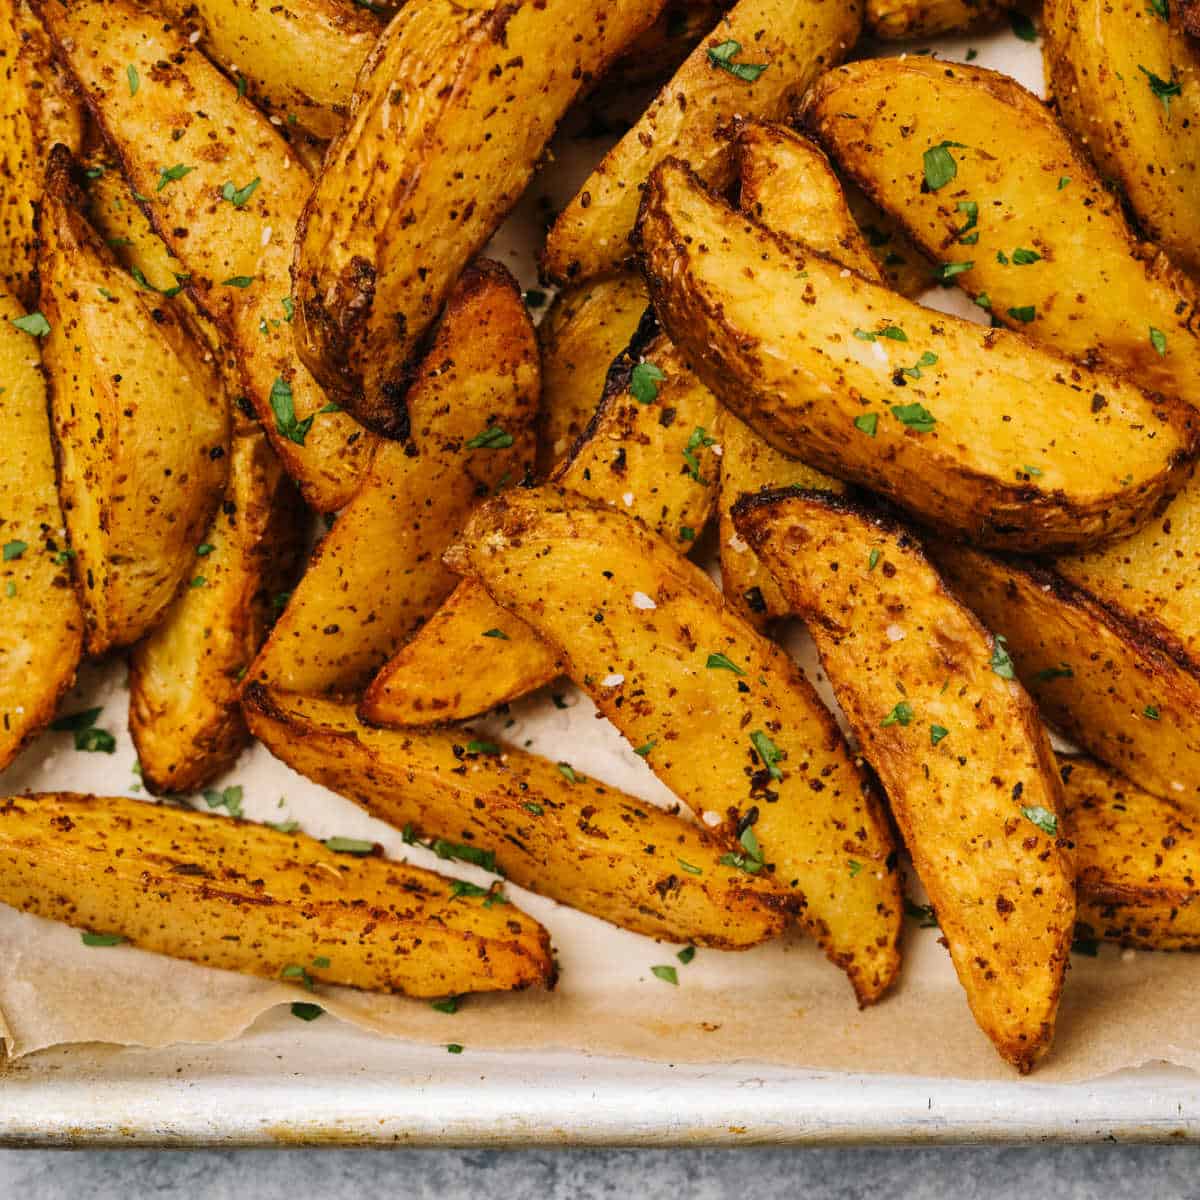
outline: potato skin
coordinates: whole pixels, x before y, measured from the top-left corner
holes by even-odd
[[[995,669],[997,642],[950,592],[906,529],[829,492],[785,490],[743,498],[734,509],[734,523],[773,574],[794,611],[810,628],[826,673],[864,756],[880,777],[918,874],[925,885],[975,1019],[1004,1059],[1025,1074],[1049,1048],[1074,928],[1075,895],[1067,839],[1056,829],[1063,805],[1060,780],[1038,712],[1023,688]],[[1048,833],[1024,814],[1039,809],[1052,814],[1056,827]]]
[[[320,512],[335,511],[350,499],[365,471],[377,441],[345,412],[327,410],[328,399],[296,357],[288,304],[291,296],[290,259],[295,227],[312,182],[271,123],[237,95],[236,86],[209,63],[183,32],[135,0],[74,0],[67,8],[57,0],[33,0],[63,60],[77,79],[85,100],[137,193],[153,198],[144,207],[153,227],[190,275],[187,288],[238,358],[241,394],[247,397],[286,470],[298,481],[307,501]],[[314,418],[305,432],[278,419],[271,397],[281,388],[289,389],[296,425]],[[226,183],[241,190],[260,180],[240,206],[223,197]],[[176,165],[191,170],[174,180],[162,174]],[[132,67],[139,83],[134,92],[127,75]]]
[[[866,29],[875,37],[886,40],[901,40],[930,37],[982,27],[994,22],[1013,6],[1014,0],[866,0]]]
[[[760,869],[803,898],[800,920],[849,978],[861,1005],[877,1001],[894,979],[899,963],[900,894],[891,833],[877,796],[852,759],[831,716],[793,661],[728,608],[704,572],[620,509],[592,506],[577,496],[548,487],[503,494],[479,508],[446,560],[453,569],[484,583],[496,601],[524,619],[561,651],[567,671],[676,795],[717,827],[733,855],[756,845]],[[852,874],[851,859],[863,867]]]
[[[1019,678],[1033,696],[1046,720],[1091,754],[1139,781],[1141,787],[1200,814],[1200,673],[1194,661],[1155,636],[1152,630],[1123,619],[1100,600],[1049,569],[1026,561],[997,559],[970,548],[930,543],[931,553],[952,589],[995,633],[1005,635]]]
[[[225,486],[230,430],[229,404],[212,355],[190,337],[183,314],[158,296],[151,303],[83,216],[84,201],[70,153],[60,144],[51,154],[41,207],[39,265],[41,308],[49,323],[45,359],[58,464],[59,490],[73,553],[72,566],[86,619],[87,651],[92,657],[135,642],[155,625],[182,586],[204,586],[203,563],[196,553]]]
[[[255,105],[267,113],[302,127],[318,138],[329,139],[339,131],[345,118],[357,74],[384,27],[372,11],[345,0],[288,0],[286,5],[264,0],[158,0],[162,10],[185,30],[200,30],[202,47],[219,65],[229,68],[235,64]]]
[[[725,847],[696,824],[591,779],[570,781],[548,760],[504,745],[498,754],[466,751],[475,734],[469,729],[422,733],[375,731],[358,724],[350,704],[274,691],[255,684],[248,687],[243,704],[253,733],[278,757],[298,771],[362,805],[375,816],[424,838],[463,842],[495,852],[498,868],[514,883],[641,934],[730,950],[748,948],[783,930],[794,898],[768,878],[753,878],[719,861]]]
[[[781,120],[821,71],[842,59],[858,39],[862,24],[861,0],[739,0],[692,52],[635,125],[599,164],[558,218],[548,234],[542,264],[547,275],[560,282],[585,279],[616,268],[633,255],[629,239],[636,221],[641,186],[656,165],[671,154],[687,162],[714,188],[721,189],[733,179],[726,127],[736,115]],[[742,46],[734,62],[767,66],[752,82],[721,66],[709,51],[731,41]]]
[[[0,900],[19,909],[95,932],[122,934],[133,946],[206,965],[276,979],[287,965],[299,964],[314,981],[428,998],[474,991],[513,990],[551,981],[554,970],[547,931],[510,903],[485,908],[482,898],[451,896],[450,879],[380,857],[339,854],[301,833],[284,834],[254,823],[128,799],[50,793],[7,798],[0,805]]]
[[[1200,861],[1200,845],[1193,820],[1169,803],[1147,792],[1128,779],[1090,759],[1080,756],[1058,755],[1067,809],[1067,826],[1073,842],[1078,884],[1080,935],[1144,949],[1163,950],[1200,949],[1200,907],[1196,882]]]
[[[478,252],[520,196],[561,116],[575,97],[658,15],[664,0],[614,0],[600,7],[575,0],[524,0],[466,8],[451,0],[426,0],[400,9],[368,57],[358,79],[347,125],[331,145],[297,231],[294,266],[298,350],[313,374],[368,426],[395,436],[397,392],[402,394],[421,338],[465,263]]]
[[[198,790],[231,765],[249,740],[238,702],[238,689],[278,612],[283,592],[292,586],[307,527],[299,495],[260,432],[234,437],[230,457],[230,476],[219,512],[203,539],[214,549],[202,560],[206,586],[184,590],[158,627],[134,648],[130,660],[129,724],[147,790],[156,795]]]
[[[1196,415],[1176,399],[1149,396],[1118,377],[1092,373],[1017,335],[924,309],[739,216],[710,194],[683,165],[670,160],[656,168],[644,196],[639,227],[643,267],[657,314],[674,342],[691,355],[691,366],[724,402],[775,445],[840,478],[867,485],[930,522],[987,544],[1042,552],[1083,548],[1135,527],[1174,486],[1196,441]],[[904,331],[904,341],[862,335],[885,328]],[[935,418],[925,430],[905,426],[904,413],[912,423]]]
[[[540,380],[536,337],[517,283],[502,265],[482,259],[465,272],[452,292],[443,321],[404,403],[410,430],[405,440],[381,445],[359,491],[315,549],[310,562],[247,677],[302,694],[347,693],[361,689],[405,640],[451,592],[456,578],[441,564],[441,555],[480,497],[526,477],[532,470]],[[472,447],[470,443],[491,428],[507,434],[511,445]]]
[[[1177,12],[1164,21],[1150,5],[1128,0],[1048,0],[1044,9],[1044,55],[1050,90],[1062,119],[1088,149],[1105,175],[1119,182],[1145,232],[1193,275],[1200,273],[1200,49],[1185,33],[1183,17]],[[1152,91],[1146,70],[1182,86],[1181,94],[1164,102]]]
[[[1087,366],[1103,365],[1126,373],[1139,387],[1180,397],[1200,408],[1200,297],[1195,283],[1152,247],[1139,244],[1124,218],[1119,197],[1108,190],[1069,134],[1037,98],[1007,76],[985,69],[910,56],[845,64],[821,78],[806,99],[805,122],[841,168],[937,262],[973,265],[952,278],[972,296],[986,295],[993,317]],[[955,164],[955,178],[936,190],[925,182],[924,153],[944,142],[966,144],[947,150]],[[977,203],[977,224],[968,231],[969,216],[957,205]],[[1152,342],[1151,328],[1165,335],[1164,354]],[[1017,249],[1037,254],[1037,261],[1016,262]]]

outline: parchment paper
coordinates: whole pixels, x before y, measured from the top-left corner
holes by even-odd
[[[673,947],[625,932],[508,884],[507,894],[551,931],[562,970],[556,992],[469,998],[455,1015],[434,1011],[428,1003],[319,986],[313,996],[291,984],[264,981],[163,958],[127,947],[84,947],[78,931],[0,906],[0,1033],[14,1058],[69,1041],[151,1046],[233,1039],[267,1009],[298,1000],[319,1002],[330,1015],[383,1034],[442,1047],[452,1042],[470,1049],[565,1049],[670,1062],[750,1061],[796,1067],[983,1079],[1012,1077],[973,1022],[937,931],[908,927],[901,983],[882,1004],[859,1013],[844,977],[798,934],[740,955],[701,950],[684,966]],[[1053,1052],[1034,1077],[1041,1081],[1078,1080],[1157,1060],[1200,1069],[1200,1028],[1189,1017],[1200,986],[1200,956],[1140,954],[1104,946],[1097,958],[1073,956]],[[114,755],[76,752],[69,733],[46,733],[0,779],[0,794],[65,789],[139,796],[134,750],[125,730],[127,700],[124,663],[85,668],[63,711],[102,705],[100,724],[118,738]],[[562,682],[488,723],[493,733],[661,804],[674,800],[583,696]],[[484,884],[492,878],[464,864],[442,862],[348,802],[301,778],[256,745],[217,786],[241,784],[245,814],[253,819],[295,819],[311,835],[365,837],[382,843],[388,855]],[[555,143],[555,163],[537,180],[493,248],[531,287],[541,196],[561,204],[605,146],[568,135]],[[936,44],[944,58],[962,58],[969,44],[979,48],[979,63],[1007,71],[1035,88],[1042,84],[1039,50],[1006,33]],[[821,687],[806,639],[795,630],[789,644]],[[674,988],[650,973],[657,963],[676,966],[679,982]],[[565,710],[550,702],[551,691],[566,699]]]

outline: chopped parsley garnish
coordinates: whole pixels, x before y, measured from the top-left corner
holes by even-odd
[[[124,935],[109,933],[82,932],[81,940],[84,945],[94,947],[110,947],[129,941]]]
[[[707,51],[708,61],[713,65],[728,72],[743,81],[753,83],[766,70],[769,64],[759,64],[737,63],[732,60],[742,51],[741,43],[735,40],[727,40],[714,47],[709,47]]]
[[[975,264],[973,260],[943,263],[935,270],[934,277],[935,281],[942,284],[947,284],[957,276],[972,269]]]
[[[243,794],[243,787],[234,785],[221,790],[213,789],[205,789],[202,794],[209,809],[224,807],[231,817],[239,818],[243,816],[242,804]]]
[[[505,632],[498,628],[493,628],[486,631],[482,634],[483,637],[501,640],[509,640],[508,636]]]
[[[678,961],[684,965],[688,965],[695,958],[696,952],[695,946],[689,945],[680,950],[676,955]]]
[[[859,416],[854,419],[854,426],[860,431],[871,437],[875,437],[877,429],[878,419],[878,413],[868,413]]]
[[[160,168],[159,173],[160,178],[154,191],[160,192],[171,182],[180,180],[197,168],[183,164],[177,164],[168,168]]]
[[[863,864],[855,860],[848,860],[848,868],[851,879],[855,877],[861,872]]]
[[[468,862],[494,874],[503,874],[495,864],[495,852],[466,844],[451,843],[440,838],[427,842],[422,842],[417,838],[412,825],[408,824],[402,829],[402,839],[406,845],[422,845],[431,850],[442,860]]]
[[[690,542],[695,540],[696,534],[693,528],[686,526],[681,526],[679,530],[679,541]]]
[[[694,875],[700,875],[703,873],[701,868],[687,862],[681,858],[677,858],[678,865],[687,873]]]
[[[899,701],[881,723],[881,727],[887,727],[899,724],[906,727],[911,723],[914,713],[911,704],[907,701]]]
[[[665,374],[656,364],[649,362],[640,362],[633,367],[630,378],[629,391],[640,404],[651,404],[658,396],[658,386],[665,378]]]
[[[743,853],[725,853],[718,860],[721,864],[735,868],[749,874],[757,874],[764,865],[761,849],[751,826],[747,825],[739,837],[739,842],[743,849]]]
[[[647,757],[656,745],[656,739],[651,739],[634,750],[635,754],[643,758]]]
[[[522,803],[522,808],[533,815],[538,816],[543,815],[544,811],[543,807],[539,804],[529,801]]]
[[[502,893],[461,880],[456,880],[451,883],[450,899],[466,897],[481,898],[485,900],[483,907],[490,908],[497,904],[509,904],[508,900]]]
[[[981,292],[973,298],[973,303],[987,311],[991,311],[991,302],[990,298],[986,292]]]
[[[1036,313],[1036,307],[1032,305],[1026,306],[1012,307],[1007,310],[1010,317],[1023,323],[1030,323],[1035,319]]]
[[[979,241],[979,234],[976,228],[978,221],[978,202],[971,200],[957,202],[956,210],[964,214],[966,221],[964,225],[956,231],[957,240],[960,244],[973,245]]]
[[[905,914],[909,917],[917,921],[920,928],[936,928],[938,924],[934,910],[931,905],[919,905],[913,902],[906,897],[904,903]]]
[[[452,996],[441,999],[431,1001],[431,1007],[436,1011],[448,1014],[455,1014],[458,1010],[461,997],[457,996]]]
[[[783,754],[764,731],[759,730],[751,733],[750,740],[754,748],[772,780],[780,782],[783,778],[783,773],[777,764],[781,761]]]
[[[341,836],[334,836],[323,840],[323,843],[327,849],[336,853],[345,853],[360,857],[374,854],[375,843],[372,841]]]
[[[313,1021],[323,1015],[324,1011],[319,1005],[306,1002],[295,1002],[291,1004],[292,1016],[307,1022]]]
[[[280,972],[281,978],[290,979],[298,979],[309,992],[314,991],[314,981],[302,964],[291,963],[284,966]]]
[[[1054,813],[1042,806],[1026,806],[1021,809],[1022,816],[1036,826],[1044,833],[1052,837],[1057,836],[1058,826],[1057,818]]]
[[[1169,5],[1169,0],[1149,0],[1150,6],[1146,11],[1155,15],[1165,22],[1169,21],[1170,14]]]
[[[497,426],[489,426],[488,428],[468,440],[465,446],[469,449],[479,449],[496,450],[508,448],[513,445],[513,436]]]
[[[1042,256],[1036,251],[1024,248],[1018,248],[1013,251],[1012,260],[1013,265],[1029,265],[1037,262],[1041,260]]]
[[[35,337],[45,337],[50,333],[51,327],[45,316],[38,310],[17,318],[11,318],[11,324],[21,331]]]
[[[1013,33],[1022,40],[1031,43],[1037,41],[1037,30],[1032,20],[1027,14],[1013,9],[1010,13],[1010,22]]]
[[[951,141],[945,141],[926,150],[923,155],[924,177],[925,185],[929,191],[936,191],[952,181],[957,176],[957,162],[949,151],[954,148],[966,148],[964,144]]]
[[[20,558],[28,547],[27,542],[20,540],[13,540],[3,544],[2,557],[4,562],[12,561]]]
[[[1152,326],[1149,329],[1149,339],[1155,351],[1161,356],[1165,356],[1167,352],[1167,340],[1165,334],[1160,330]]]
[[[874,571],[881,557],[881,551],[877,548],[873,548],[870,552],[868,558],[868,571]]]
[[[544,306],[547,301],[547,295],[544,291],[537,289],[528,289],[523,294],[523,299],[526,305],[530,308],[539,308]]]
[[[446,1046],[447,1053],[458,1055],[458,1054],[462,1054],[464,1049],[463,1045],[456,1043],[451,1043]]]
[[[700,476],[700,464],[696,452],[699,448],[715,445],[715,439],[709,435],[704,427],[696,426],[691,434],[683,452],[683,457],[689,473],[694,481],[701,483],[707,482]]]
[[[903,329],[892,324],[874,332],[856,328],[853,335],[862,341],[875,342],[879,337],[901,342],[907,342],[908,338]]]
[[[196,554],[200,557],[206,557],[213,553],[215,549],[215,546],[209,543],[201,543],[196,548]]]
[[[251,276],[234,276],[220,282],[222,286],[228,286],[243,289],[247,288],[253,284],[255,277]]]
[[[1153,705],[1147,705],[1143,710],[1143,715],[1149,719],[1156,721],[1160,720],[1160,711],[1158,707]]]
[[[280,822],[264,822],[265,825],[279,832],[286,834],[294,832],[299,828],[299,822],[293,819]]]
[[[936,419],[924,406],[918,403],[904,404],[891,407],[892,414],[907,427],[919,433],[926,433],[932,431],[936,423]]]
[[[1015,678],[1015,671],[1013,661],[1007,649],[1007,638],[1003,635],[996,635],[994,650],[990,662],[991,670],[999,676],[1005,679],[1011,680]]]
[[[938,362],[938,356],[934,353],[930,351],[924,351],[914,366],[905,368],[901,368],[901,373],[908,378],[919,379],[922,377],[922,368],[928,367],[934,365]]]
[[[270,393],[270,405],[275,418],[277,433],[299,445],[303,445],[314,420],[314,414],[301,421],[297,421],[295,412],[291,385],[281,377],[276,377]]]
[[[668,965],[656,965],[651,968],[652,974],[661,980],[674,986],[678,986],[678,978],[676,968]]]
[[[1033,677],[1033,681],[1037,683],[1043,683],[1062,678],[1074,678],[1074,671],[1067,663],[1062,663],[1058,666],[1045,668],[1037,672]]]
[[[189,587],[193,589],[198,589],[206,586],[207,580],[204,576],[197,575],[189,581]]]
[[[183,290],[182,283],[191,277],[187,274],[179,274],[175,276],[177,282],[175,286],[165,289],[159,288],[150,283],[142,271],[138,266],[134,265],[130,267],[130,274],[139,285],[145,290],[154,292],[168,298],[172,298],[177,295]]]
[[[930,724],[930,731],[931,745],[935,746],[949,734],[949,730],[937,724]]]
[[[131,64],[127,66],[126,73],[130,96],[135,96],[138,92],[140,84],[140,78],[136,67]]]
[[[238,208],[244,206],[254,192],[260,185],[261,181],[260,177],[256,177],[242,188],[237,188],[232,181],[226,181],[223,185],[221,191],[222,198]]]
[[[559,761],[556,765],[559,772],[569,783],[574,784],[582,781],[582,777],[576,773],[569,763]]]
[[[706,666],[709,669],[715,669],[728,670],[739,676],[745,675],[746,672],[725,655],[721,653],[710,653],[707,659]]]
[[[103,710],[99,707],[64,715],[56,720],[49,727],[54,731],[68,731],[73,733],[75,749],[88,752],[114,753],[116,744],[114,736],[106,730],[95,727],[95,723]]]
[[[1166,81],[1139,63],[1139,70],[1145,74],[1152,93],[1162,102],[1168,121],[1170,117],[1170,100],[1182,94],[1182,84],[1177,80]]]

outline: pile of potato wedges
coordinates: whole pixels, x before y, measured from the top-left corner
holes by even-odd
[[[496,875],[485,888],[289,829],[124,797],[16,793],[0,803],[0,901],[153,951],[251,974],[441,998],[554,983],[550,933],[503,894],[504,880],[646,936],[734,952],[801,926],[845,974],[860,1006],[883,1001],[901,972],[907,863],[922,887],[975,1019],[1005,1061],[1025,1073],[1049,1050],[1073,946],[1200,947],[1200,598],[1200,26],[1186,0],[1046,0],[1040,14],[1001,0],[522,0],[512,3],[184,0],[0,0],[0,590],[0,769],[54,720],[82,660],[128,656],[130,729],[147,791],[175,799],[208,787],[255,738],[283,762],[438,852]],[[682,804],[669,811],[472,728],[471,721],[567,676]],[[543,169],[564,116],[641,88],[645,107],[547,224],[533,292],[481,252]],[[912,51],[925,38],[1005,25],[1042,39],[1051,104],[996,71]],[[776,637],[793,620],[811,633],[840,721]]]

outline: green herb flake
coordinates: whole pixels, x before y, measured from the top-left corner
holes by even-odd
[[[1057,190],[1064,190],[1072,182],[1071,177],[1067,176],[1061,176],[1058,181]]]
[[[446,1046],[447,1053],[458,1055],[463,1053],[464,1049],[463,1045],[456,1043],[451,1043]]]
[[[1149,339],[1152,346],[1159,356],[1165,357],[1167,350],[1167,340],[1165,334],[1160,330],[1152,326],[1149,329]]]
[[[323,844],[332,852],[349,854],[360,857],[368,856],[374,853],[375,843],[369,840],[352,838],[341,836],[334,836],[323,840]]]
[[[1074,678],[1074,671],[1067,663],[1061,663],[1057,666],[1045,668],[1036,672],[1032,680],[1037,683],[1044,683],[1063,678]]]
[[[878,421],[878,413],[868,413],[859,416],[854,419],[854,424],[855,428],[872,438],[876,436]]]
[[[930,412],[920,403],[891,406],[891,412],[902,424],[918,433],[926,433],[932,431],[936,424],[936,420]]]
[[[674,986],[678,986],[678,977],[676,968],[669,965],[656,965],[651,968],[652,974],[661,980]]]
[[[243,816],[242,804],[243,796],[243,787],[235,785],[219,790],[210,788],[203,791],[202,795],[209,809],[224,807],[231,817],[239,818]]]
[[[479,449],[496,450],[503,449],[513,446],[513,436],[497,426],[490,426],[466,442],[467,449]]]
[[[276,377],[270,393],[270,405],[275,418],[277,433],[298,445],[304,445],[315,415],[311,415],[302,421],[296,419],[291,384],[281,377]]]
[[[906,897],[904,903],[905,914],[910,918],[916,920],[920,928],[937,928],[938,924],[935,912],[931,905],[918,905]]]
[[[81,941],[85,946],[94,947],[110,947],[124,943],[129,940],[123,935],[111,933],[81,932]]]
[[[711,670],[713,669],[728,670],[739,676],[743,676],[747,673],[723,653],[710,653],[707,658],[706,667]]]
[[[51,327],[45,316],[39,311],[35,311],[17,318],[11,318],[11,324],[21,331],[35,337],[46,337],[51,331]]]
[[[1014,9],[1010,14],[1010,23],[1012,31],[1021,40],[1032,43],[1037,41],[1037,31],[1032,19],[1025,13]]]
[[[940,265],[934,272],[934,280],[941,284],[949,284],[955,277],[972,269],[976,265],[972,259],[967,261],[949,262]]]
[[[1143,710],[1143,715],[1150,720],[1159,721],[1161,715],[1158,707],[1153,705],[1147,705]]]
[[[264,822],[265,825],[281,833],[287,834],[295,832],[299,827],[299,822],[295,820],[288,820],[281,822]]]
[[[131,64],[127,66],[126,74],[129,90],[130,97],[136,96],[140,86],[140,76],[135,66]]]
[[[206,557],[212,554],[215,549],[215,545],[208,543],[201,543],[196,548],[196,554],[200,557]]]
[[[972,232],[978,224],[979,211],[977,202],[973,200],[966,200],[956,203],[956,210],[964,215],[966,220],[963,226],[956,231],[957,240],[960,244],[973,245],[979,241],[979,231]]]
[[[323,1015],[324,1009],[316,1004],[305,1002],[295,1002],[290,1005],[291,1015],[306,1022],[314,1021]]]
[[[702,868],[687,862],[681,858],[677,858],[677,863],[686,873],[699,876],[703,873]]]
[[[6,562],[18,559],[22,556],[28,547],[27,542],[20,540],[13,540],[3,544],[2,555],[2,560]]]
[[[735,40],[728,40],[707,49],[708,62],[713,65],[733,75],[742,81],[752,83],[767,69],[770,64],[757,64],[739,63],[732,61],[742,50],[741,43]]]
[[[581,782],[581,778],[574,770],[569,763],[563,762],[557,762],[556,766],[559,772],[569,783],[573,784]]]
[[[527,801],[522,803],[522,808],[534,816],[541,816],[544,812],[543,806],[534,802]]]
[[[453,1014],[458,1011],[461,998],[460,996],[451,996],[441,999],[431,1001],[431,1008],[439,1012],[449,1014]]]
[[[855,860],[848,860],[848,868],[851,879],[855,877],[861,872],[863,865],[862,863]]]
[[[509,640],[508,635],[502,630],[498,628],[493,628],[483,632],[482,637],[503,640]]]
[[[653,362],[641,362],[634,366],[630,375],[629,390],[638,402],[649,405],[658,397],[658,386],[666,377],[663,371]]]
[[[936,746],[949,734],[949,730],[937,724],[930,724],[930,737],[932,746]]]
[[[1145,10],[1148,14],[1156,16],[1164,22],[1169,22],[1170,15],[1169,0],[1150,0],[1150,7]]]
[[[1013,661],[1007,649],[1007,638],[1003,635],[996,635],[994,648],[989,665],[994,673],[1007,680],[1012,680],[1016,677]]]
[[[1020,808],[1023,817],[1039,828],[1042,832],[1051,837],[1057,836],[1058,828],[1058,822],[1055,814],[1042,806],[1028,806]]]
[[[696,451],[702,447],[709,447],[715,444],[716,439],[710,436],[704,427],[697,425],[691,434],[683,452],[683,457],[689,473],[693,480],[699,483],[707,482],[701,477],[699,460]]]
[[[951,141],[945,141],[926,150],[923,155],[924,177],[925,187],[930,191],[937,191],[952,181],[957,176],[957,164],[950,150],[956,148],[966,148],[964,144]]]
[[[679,530],[679,541],[690,542],[695,541],[696,535],[695,530],[691,527],[685,526],[681,526]]]
[[[1174,78],[1170,81],[1165,80],[1139,63],[1138,69],[1147,77],[1149,86],[1155,97],[1161,100],[1168,122],[1170,118],[1170,100],[1182,94],[1182,84]]]
[[[870,552],[868,558],[868,571],[873,572],[878,564],[881,556],[881,551],[877,548],[873,548]]]
[[[1042,260],[1042,256],[1036,251],[1024,248],[1018,248],[1013,252],[1012,259],[1013,265],[1030,265]]]
[[[656,739],[651,739],[635,749],[634,753],[639,756],[644,758],[648,756],[656,745]]]
[[[681,964],[686,965],[691,963],[695,957],[696,953],[696,946],[689,945],[677,952],[676,957]]]
[[[783,778],[783,773],[777,764],[782,760],[783,754],[764,731],[759,730],[751,733],[750,740],[754,748],[772,780],[780,782]]]
[[[154,191],[161,192],[170,182],[179,181],[197,168],[183,164],[177,164],[168,168],[159,168],[159,180]]]
[[[473,740],[467,743],[466,752],[473,754],[482,754],[492,756],[496,756],[501,754],[501,749],[499,745],[491,741]]]
[[[881,727],[889,727],[897,724],[906,727],[911,723],[914,713],[911,705],[907,700],[898,702],[881,722]]]
[[[1009,316],[1016,320],[1026,324],[1030,323],[1035,319],[1036,313],[1036,307],[1032,305],[1026,306],[1012,307],[1007,310]]]
[[[232,181],[226,181],[223,185],[221,191],[222,198],[237,208],[243,207],[255,191],[260,186],[261,180],[258,176],[241,188],[237,188]]]
[[[234,276],[222,281],[220,285],[245,289],[251,286],[254,282],[255,277],[251,276]]]

